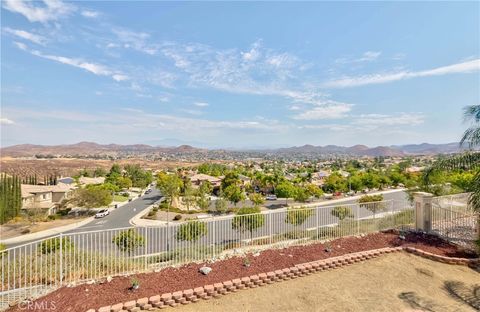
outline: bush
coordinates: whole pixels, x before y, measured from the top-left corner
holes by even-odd
[[[173,220],[177,221],[182,219],[182,215],[179,214],[175,215],[175,216]]]
[[[56,214],[52,214],[54,215],[50,215],[46,218],[50,221],[52,221],[60,218],[60,216]]]
[[[5,252],[3,251],[7,249],[7,246],[5,244],[1,243],[0,244],[0,253]]]
[[[342,206],[336,206],[331,212],[332,215],[336,217],[341,221],[345,219],[346,218],[353,218],[354,216],[352,209],[350,207]]]
[[[64,251],[68,251],[73,249],[73,244],[68,237],[63,237],[61,238],[61,239],[58,237],[54,238],[48,239],[40,243],[38,247],[39,247],[41,253],[43,254],[47,254],[58,251],[61,247],[63,252]]]
[[[232,228],[241,232],[249,231],[251,233],[256,229],[263,226],[265,222],[265,217],[260,211],[259,207],[244,207],[239,209],[236,215],[232,221]]]
[[[298,226],[304,223],[308,218],[314,214],[314,210],[301,207],[299,208],[295,208],[287,209],[287,214],[285,220],[286,223],[289,223],[293,225]]]
[[[118,234],[112,239],[112,243],[115,243],[120,250],[128,253],[129,254],[133,252],[136,248],[144,246],[144,237],[139,234],[133,229],[129,229],[124,231],[123,231]]]
[[[198,221],[188,221],[187,223],[180,225],[180,226],[177,231],[176,235],[176,239],[180,241],[196,241],[202,236],[206,235],[208,231],[206,224],[206,223]]]

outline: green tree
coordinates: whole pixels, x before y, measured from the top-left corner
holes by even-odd
[[[168,174],[161,172],[157,178],[157,186],[161,192],[163,196],[165,196],[168,200],[168,208],[172,207],[173,202],[180,194],[183,183],[182,179],[176,174]]]
[[[132,180],[128,177],[118,177],[116,181],[116,185],[121,189],[128,189],[132,187],[133,185]]]
[[[308,183],[304,186],[306,191],[310,198],[312,195],[313,197],[320,198],[324,193],[321,188],[316,185],[311,183]]]
[[[228,203],[227,200],[222,197],[219,197],[215,202],[215,209],[217,213],[222,214],[226,212],[228,207]]]
[[[108,174],[106,170],[100,167],[97,167],[94,171],[93,173],[94,177],[103,177],[107,175]]]
[[[251,193],[249,196],[250,201],[254,204],[255,207],[257,207],[263,204],[265,201],[264,197],[260,194],[258,193]]]
[[[75,202],[81,207],[94,208],[99,207],[103,207],[109,205],[113,200],[112,192],[102,187],[103,186],[91,186],[84,188],[78,189],[75,194],[73,200]]]
[[[301,207],[299,208],[291,208],[287,209],[287,213],[286,215],[285,222],[293,225],[298,226],[302,225],[306,220],[314,214],[314,210],[309,208]]]
[[[191,180],[188,180],[184,182],[184,188],[183,186],[184,191],[182,200],[186,207],[187,207],[187,211],[190,211],[191,206],[195,204],[196,200],[196,195],[197,193],[195,189],[193,189],[192,185],[190,181]]]
[[[323,187],[325,191],[330,192],[344,192],[348,190],[347,180],[342,176],[339,173],[335,172],[326,178]]]
[[[306,202],[311,197],[310,193],[306,190],[306,188],[302,186],[297,186],[299,187],[295,187],[294,197],[295,201],[302,202]]]
[[[143,236],[138,233],[133,229],[130,229],[119,232],[116,236],[113,237],[112,241],[121,251],[126,252],[130,255],[133,252],[138,248],[144,246],[145,240]]]
[[[229,171],[222,180],[221,183],[221,188],[224,190],[230,186],[232,185],[237,186],[239,186],[241,183],[241,179],[240,181],[238,173],[233,171]]]
[[[386,206],[382,199],[384,199],[382,194],[377,194],[379,195],[365,195],[359,198],[358,202],[359,202],[361,208],[365,208],[373,213],[374,219],[377,212],[382,211],[386,209]]]
[[[21,190],[21,179],[17,176],[8,176],[5,174],[0,174],[0,225],[19,215],[20,211],[22,207]]]
[[[242,233],[246,232],[250,232],[250,236],[252,239],[253,233],[257,228],[264,226],[265,221],[265,216],[260,212],[260,208],[256,207],[241,207],[232,220],[232,229],[236,230]]]
[[[288,199],[294,197],[296,193],[296,189],[290,182],[284,181],[277,186],[275,190],[276,196],[280,198],[285,198],[286,202],[286,205],[288,205]]]
[[[236,206],[238,202],[242,201],[246,199],[245,195],[241,188],[237,185],[233,184],[231,184],[224,189],[223,190],[223,196],[226,198]]]
[[[192,220],[179,226],[179,227],[176,234],[176,239],[180,241],[196,241],[201,237],[207,234],[207,232],[208,232],[206,223],[194,220]]]
[[[336,217],[341,221],[342,221],[347,218],[353,218],[354,216],[353,212],[351,208],[346,206],[338,206],[334,208],[333,208],[330,214]]]

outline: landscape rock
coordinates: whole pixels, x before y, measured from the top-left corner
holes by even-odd
[[[203,268],[202,266],[199,270],[199,272],[200,272],[205,275],[208,275],[212,270],[212,268],[205,266]]]
[[[108,276],[106,280],[107,280],[108,284],[109,283],[113,280],[113,277],[112,276]]]

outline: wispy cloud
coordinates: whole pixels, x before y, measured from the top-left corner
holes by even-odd
[[[355,58],[347,58],[349,57],[343,58],[339,58],[335,60],[336,63],[343,64],[353,63],[370,62],[376,60],[383,53],[380,51],[368,51],[364,53],[363,52],[362,56]]]
[[[69,15],[77,9],[74,5],[57,0],[43,0],[43,6],[39,4],[42,2],[38,1],[8,0],[2,1],[4,8],[12,12],[21,14],[25,17],[31,22],[40,22],[44,23],[46,22],[58,20],[58,19]]]
[[[37,50],[32,50],[28,48],[25,44],[19,42],[15,42],[18,48],[39,57],[57,62],[63,64],[69,65],[74,67],[83,69],[87,71],[96,75],[103,76],[107,76],[111,78],[116,81],[121,81],[128,80],[128,76],[116,71],[111,70],[106,66],[99,64],[85,61],[80,59],[54,55],[45,54]]]
[[[301,113],[297,114],[292,117],[293,119],[302,120],[311,120],[334,119],[338,119],[342,118],[347,117],[347,113],[351,111],[353,104],[340,103],[331,103],[333,104],[328,104],[320,106],[316,106],[312,108],[306,110]]]
[[[16,123],[12,120],[7,118],[1,117],[0,118],[0,124],[5,125],[11,125]]]
[[[90,10],[83,10],[81,13],[82,16],[89,18],[95,18],[99,16],[99,12]]]
[[[7,33],[16,37],[30,41],[37,44],[44,45],[46,41],[46,38],[42,36],[35,34],[22,30],[14,29],[6,27],[2,30]]]
[[[209,103],[203,102],[194,102],[194,105],[198,107],[205,107],[209,106]]]
[[[474,60],[468,61],[440,67],[432,69],[420,71],[402,71],[391,73],[374,74],[355,77],[346,77],[339,79],[326,82],[322,86],[326,88],[343,88],[385,83],[418,77],[437,76],[450,74],[463,73],[468,73],[480,71],[480,59],[476,59]]]
[[[384,114],[363,114],[356,117],[352,119],[352,123],[358,125],[383,125],[387,126],[406,125],[418,125],[424,123],[425,119],[425,115],[422,113],[409,113],[402,112],[388,115]]]
[[[130,48],[135,50],[141,52],[151,55],[155,55],[158,51],[158,46],[153,44],[148,43],[148,39],[150,38],[150,34],[143,32],[136,32],[125,29],[118,28],[114,28],[113,32],[117,37],[117,38],[122,44],[123,48]],[[114,43],[111,47],[121,46]]]

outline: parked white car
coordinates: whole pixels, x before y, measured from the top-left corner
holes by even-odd
[[[95,218],[102,218],[107,216],[108,214],[109,216],[109,210],[107,209],[103,209],[101,210],[95,214]]]
[[[268,200],[277,200],[277,196],[272,194],[270,194],[266,196],[265,199]]]

